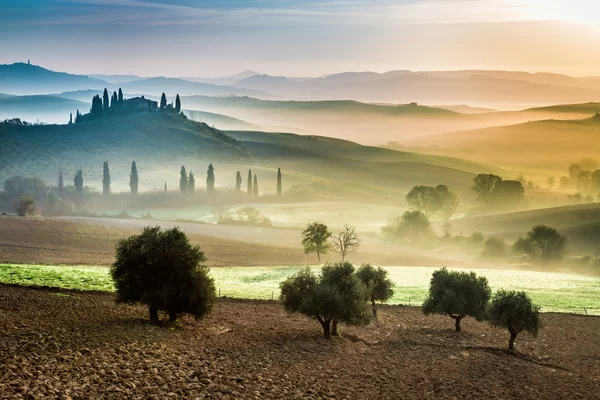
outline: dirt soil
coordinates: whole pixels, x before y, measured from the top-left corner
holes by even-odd
[[[343,328],[341,337],[329,341],[322,338],[319,323],[301,316],[289,315],[275,302],[220,300],[209,318],[199,321],[184,317],[177,328],[151,326],[145,322],[147,310],[140,306],[116,305],[112,295],[0,286],[0,398],[129,399],[452,399],[597,399],[600,392],[600,318],[549,313],[543,316],[544,327],[536,339],[524,334],[516,342],[521,355],[509,354],[502,349],[507,343],[507,332],[469,319],[463,322],[463,333],[453,333],[452,320],[446,317],[424,317],[417,308],[398,306],[381,307],[379,321],[367,327]]]
[[[107,265],[114,263],[115,246],[119,239],[138,233],[144,226],[160,224],[165,229],[180,225],[193,243],[199,245],[208,257],[208,266],[233,266],[305,265],[318,263],[316,254],[305,255],[300,243],[301,236],[299,231],[285,229],[148,221],[99,218],[47,219],[34,219],[10,216],[0,216],[0,262],[30,264]],[[384,249],[380,251],[373,245],[365,251],[353,253],[351,259],[356,263],[370,262],[379,265],[422,265],[426,266],[441,265],[467,267],[468,263],[450,260],[444,260],[420,253],[401,251],[395,246],[395,253],[387,253]],[[340,257],[334,253],[329,253],[321,261],[337,261]],[[286,236],[281,241],[276,238]],[[229,234],[232,238],[222,237]]]

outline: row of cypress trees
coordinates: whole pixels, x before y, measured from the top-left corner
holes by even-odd
[[[185,166],[182,166],[180,172],[180,189],[181,193],[194,193],[196,186],[195,176],[192,171],[187,173]],[[248,170],[247,191],[248,196],[257,198],[259,194],[258,179],[256,174],[253,175],[251,170]],[[130,181],[129,185],[132,194],[137,195],[139,186],[139,177],[136,162],[133,161],[131,166]],[[111,181],[109,164],[106,160],[103,164],[103,195],[109,195],[111,191]],[[215,191],[215,177],[213,164],[209,164],[207,172],[206,184],[207,192],[212,193]],[[83,192],[83,172],[80,168],[76,173],[74,180],[75,192]],[[282,196],[282,176],[281,169],[278,167],[277,182],[277,195]],[[240,171],[236,172],[236,192],[241,192],[242,178]],[[64,182],[62,169],[59,173],[58,189],[60,193],[64,191]],[[165,181],[164,191],[167,192],[167,185]]]

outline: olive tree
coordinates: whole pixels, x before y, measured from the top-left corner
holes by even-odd
[[[370,322],[370,315],[366,301],[366,289],[362,283],[357,277],[353,266],[349,263],[338,263],[322,267],[321,275],[316,275],[307,268],[289,277],[280,284],[281,293],[280,298],[285,309],[292,313],[299,313],[318,320],[322,327],[324,337],[329,338],[338,334],[337,329],[337,323],[341,322],[350,325],[362,325]]]
[[[141,303],[149,306],[150,322],[158,323],[158,311],[167,312],[171,321],[175,321],[181,314],[188,313],[197,318],[201,318],[210,312],[216,297],[214,281],[209,275],[209,268],[204,265],[207,259],[199,247],[191,244],[185,234],[177,227],[163,231],[158,227],[145,227],[141,233],[119,241],[116,253],[116,260],[112,266],[110,272],[115,284],[118,302],[129,303]]]
[[[515,251],[527,254],[534,258],[539,258],[545,261],[561,259],[565,250],[567,240],[566,236],[562,235],[554,228],[543,225],[537,225],[530,230],[525,238],[518,238],[512,247]]]
[[[459,203],[459,200],[455,193],[449,189],[446,185],[439,185],[435,187],[431,186],[415,186],[406,196],[406,200],[413,209],[420,211],[429,218],[439,212],[440,212],[446,221],[455,213]]]
[[[491,295],[491,291],[486,277],[479,277],[473,272],[468,273],[455,271],[448,271],[445,267],[434,272],[430,282],[429,293],[423,305],[422,309],[425,315],[436,314],[448,315],[455,320],[455,328],[456,332],[461,332],[460,322],[466,316],[470,316],[478,320],[482,320],[485,318],[486,308]]]
[[[507,328],[510,334],[508,346],[508,350],[514,350],[514,344],[518,334],[524,330],[536,337],[541,326],[540,319],[540,307],[534,304],[526,293],[522,291],[511,291],[499,290],[493,297],[488,310],[488,316],[491,323],[496,326]]]
[[[330,245],[328,241],[332,234],[326,225],[318,222],[313,222],[308,225],[306,229],[302,233],[302,245],[303,245],[305,254],[316,253],[320,263],[320,255],[325,254],[329,251]]]
[[[341,230],[336,234],[331,237],[331,246],[332,250],[340,255],[342,259],[342,262],[344,262],[346,257],[349,253],[354,252],[359,248],[362,240],[358,236],[355,230],[355,227],[345,224],[342,230]]]
[[[377,319],[377,312],[376,301],[385,302],[391,298],[394,292],[393,289],[394,284],[388,277],[388,271],[380,266],[376,268],[370,264],[363,264],[357,271],[357,275],[358,277],[366,287],[368,299],[371,300],[372,316]]]

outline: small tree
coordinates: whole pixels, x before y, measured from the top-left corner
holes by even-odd
[[[105,113],[108,111],[110,106],[109,101],[109,97],[107,89],[105,87],[103,94],[102,108]]]
[[[478,174],[473,180],[474,184],[472,188],[478,195],[478,200],[484,202],[486,205],[489,204],[493,189],[498,183],[502,181],[502,178],[496,175],[490,174]]]
[[[527,234],[527,238],[518,238],[513,247],[516,251],[525,253],[533,257],[537,257],[544,261],[557,260],[562,258],[565,250],[567,240],[566,236],[562,235],[554,228],[543,225],[536,225]]]
[[[251,170],[248,171],[247,184],[247,195],[250,197],[254,196],[253,195],[253,189],[252,178],[252,174]]]
[[[59,169],[58,186],[57,185],[58,192],[63,193],[64,191],[64,182],[62,168],[60,171]]]
[[[254,174],[253,187],[253,194],[254,198],[258,198],[259,194],[259,190],[258,185],[257,176],[258,175]]]
[[[208,193],[212,193],[214,192],[215,184],[215,180],[214,169],[212,164],[209,164],[207,172],[206,184],[207,190]]]
[[[540,319],[540,307],[534,304],[525,292],[499,290],[494,296],[489,307],[488,314],[491,323],[496,326],[507,328],[510,334],[508,346],[508,350],[514,350],[514,344],[518,334],[524,330],[537,337],[538,330],[541,326]]]
[[[282,194],[282,177],[281,168],[278,168],[277,179],[277,196],[281,196]]]
[[[192,171],[190,171],[188,181],[188,185],[187,189],[188,193],[194,193],[195,191],[195,179],[194,175]]]
[[[167,101],[165,93],[162,93],[160,101],[160,109],[163,110],[165,109],[167,105]]]
[[[134,161],[133,160],[131,167],[130,179],[130,183],[129,183],[132,196],[133,195],[138,195],[139,179],[136,162]]]
[[[175,107],[175,111],[178,113],[182,112],[181,111],[181,101],[178,93],[176,96]]]
[[[445,267],[434,272],[430,283],[429,294],[423,305],[422,309],[425,315],[436,314],[441,314],[450,316],[455,322],[455,328],[456,332],[461,332],[460,322],[466,316],[470,316],[478,320],[483,320],[485,317],[486,307],[491,295],[491,289],[489,288],[487,278],[483,277],[479,277],[473,272],[468,273],[464,272],[448,271]]]
[[[388,277],[388,271],[381,267],[376,268],[369,264],[364,264],[358,269],[357,274],[358,277],[366,287],[368,297],[371,302],[372,312],[372,317],[377,318],[377,312],[376,301],[385,302],[393,296],[393,283]]]
[[[237,171],[236,174],[236,192],[241,192],[242,179],[240,171]]]
[[[492,259],[505,257],[508,251],[508,247],[503,239],[495,237],[490,237],[485,240],[483,249],[481,255],[483,258],[487,258]]]
[[[306,229],[302,233],[302,245],[303,245],[305,254],[316,253],[320,263],[320,254],[326,254],[330,248],[329,239],[332,234],[328,229],[327,225],[317,222],[313,222],[308,225]]]
[[[331,247],[333,251],[339,254],[342,258],[342,262],[345,261],[346,256],[350,253],[355,252],[360,246],[362,240],[360,239],[355,231],[355,227],[345,224],[342,230],[336,234],[331,237]]]
[[[80,168],[76,173],[74,179],[74,181],[75,191],[79,193],[83,192],[84,185],[83,176],[83,172]]]
[[[317,277],[307,268],[288,278],[280,283],[281,293],[280,298],[286,310],[293,313],[300,313],[319,321],[323,329],[324,338],[329,338],[337,333],[337,321],[351,325],[367,324],[370,320],[370,315],[366,301],[365,287],[356,276],[353,265],[347,263],[332,264],[322,268],[321,275]]]
[[[108,162],[105,161],[103,164],[103,195],[109,195],[110,193],[111,187],[110,189],[111,183],[110,174]]]
[[[183,193],[187,193],[188,189],[188,178],[186,170],[184,166],[182,166],[180,172],[180,192]]]
[[[158,323],[158,310],[168,313],[170,321],[175,321],[181,314],[188,313],[197,318],[201,318],[210,312],[216,297],[214,281],[209,275],[209,268],[204,265],[206,258],[200,248],[191,244],[185,234],[178,228],[163,231],[158,227],[145,227],[141,234],[120,240],[117,246],[116,259],[110,271],[115,284],[118,302],[129,303],[141,303],[149,306],[150,322]]]
[[[390,220],[387,226],[382,227],[382,234],[395,238],[400,237],[407,237],[411,239],[411,241],[417,242],[432,235],[433,233],[430,222],[426,215],[417,210],[412,211],[406,211],[401,217],[397,217]]]

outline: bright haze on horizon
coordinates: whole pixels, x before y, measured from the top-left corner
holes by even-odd
[[[596,0],[374,0],[322,1],[308,0],[258,1],[236,0],[21,0],[17,2],[3,1],[0,5],[0,63],[31,60],[54,70],[82,74],[133,74],[144,76],[224,76],[250,69],[273,75],[300,76],[316,76],[344,71],[384,71],[398,69],[425,70],[490,69],[555,72],[579,76],[600,75],[600,29],[597,23],[600,5]]]

